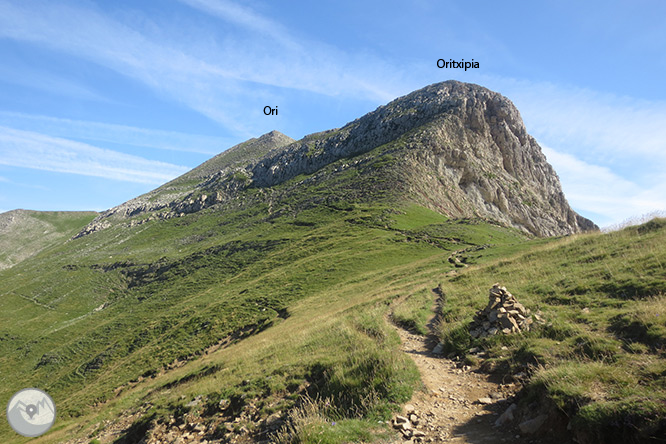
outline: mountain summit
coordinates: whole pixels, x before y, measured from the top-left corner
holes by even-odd
[[[254,182],[259,186],[272,186],[300,174],[311,174],[340,159],[354,157],[380,147],[383,155],[389,154],[396,160],[397,172],[396,179],[405,194],[439,212],[454,217],[479,217],[491,219],[542,236],[568,234],[597,228],[592,222],[576,214],[569,206],[563,194],[557,175],[547,161],[535,139],[528,135],[517,108],[506,98],[481,86],[453,81],[447,81],[429,86],[397,99],[336,131],[325,133],[313,143],[306,139],[268,156],[249,168]]]
[[[574,212],[566,201],[557,175],[547,161],[535,139],[528,134],[516,107],[506,98],[481,86],[453,81],[448,81],[428,86],[399,98],[340,128],[310,135],[296,141],[275,131],[233,147],[182,176],[150,193],[104,213],[78,235],[84,235],[109,226],[113,220],[141,216],[133,222],[176,217],[216,205],[262,200],[273,210],[301,185],[317,188],[318,192],[290,207],[290,211],[298,211],[299,207],[337,200],[410,200],[450,217],[459,218],[474,217],[497,222],[537,236],[562,235],[597,229],[596,225]],[[270,190],[270,193],[248,194],[248,190]]]

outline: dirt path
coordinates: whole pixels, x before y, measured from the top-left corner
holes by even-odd
[[[509,425],[498,427],[494,425],[500,415],[509,408],[516,387],[512,385],[503,385],[492,382],[485,374],[478,373],[467,366],[459,366],[456,362],[430,352],[436,343],[436,339],[413,334],[399,327],[395,327],[402,340],[401,350],[409,355],[417,365],[426,390],[415,392],[410,403],[405,406],[403,418],[397,418],[398,422],[409,418],[408,428],[422,432],[426,435],[414,437],[414,433],[407,432],[402,434],[413,437],[405,438],[404,442],[413,442],[486,444],[497,443],[542,443],[542,441],[531,437],[521,436],[520,432]]]

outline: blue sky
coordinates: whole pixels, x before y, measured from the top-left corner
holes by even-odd
[[[452,79],[477,83],[502,93],[516,104],[527,126],[558,173],[566,195],[574,209],[604,227],[666,207],[666,1],[556,1],[522,2],[414,0],[350,1],[114,0],[0,0],[0,212],[20,208],[41,210],[104,210],[154,188],[235,144],[275,129],[296,139],[313,132],[338,127],[399,96],[432,83]],[[468,70],[436,68],[438,58],[479,61],[479,68]],[[278,107],[278,116],[263,115],[264,106]]]

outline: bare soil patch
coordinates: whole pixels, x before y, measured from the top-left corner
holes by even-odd
[[[515,402],[515,395],[521,387],[514,383],[504,384],[493,380],[492,376],[466,365],[432,352],[438,340],[434,335],[428,336],[417,335],[396,326],[397,331],[402,341],[401,350],[409,355],[419,369],[425,390],[416,391],[411,400],[403,409],[402,418],[394,419],[394,423],[409,420],[407,427],[413,432],[399,431],[405,428],[398,423],[395,427],[406,442],[475,444],[508,443],[529,443],[533,444],[568,443],[568,439],[562,437],[530,435],[522,433],[518,426],[520,421],[524,421],[529,418],[519,418],[517,410],[514,419],[502,425],[496,425],[498,418]],[[548,424],[538,430],[541,435]],[[434,315],[429,325],[432,330]]]

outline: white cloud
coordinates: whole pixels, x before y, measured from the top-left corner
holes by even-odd
[[[620,165],[628,161],[632,163],[643,161],[648,166],[654,165],[655,160],[661,166],[666,166],[666,102],[650,101],[618,96],[580,88],[560,86],[545,82],[534,82],[510,80],[505,79],[498,82],[506,94],[516,105],[521,112],[529,131],[547,144],[576,154],[580,157],[599,159],[605,163]]]
[[[330,96],[337,96],[374,101],[384,101],[395,97],[396,85],[384,80],[388,71],[395,80],[398,70],[367,54],[349,54],[319,42],[301,42],[280,25],[231,1],[183,0],[188,4],[216,17],[240,26],[244,33],[230,33],[224,25],[213,29],[197,29],[195,34],[208,37],[192,41],[188,34],[187,23],[177,28],[171,24],[152,23],[145,16],[128,25],[90,8],[76,7],[58,2],[26,0],[19,3],[0,0],[0,36],[24,42],[28,42],[73,55],[107,67],[123,75],[136,79],[165,96],[174,99],[224,125],[239,136],[255,136],[259,120],[265,124],[262,108],[268,103],[275,103],[276,88],[283,88]]]
[[[622,178],[607,167],[591,164],[583,161],[570,154],[562,153],[542,145],[543,152],[560,177],[567,200],[576,209],[594,213],[604,217],[605,221],[597,221],[603,225],[616,224],[633,217],[666,209],[666,180],[661,180],[648,187],[642,187],[632,181]],[[666,179],[666,175],[661,178]]]
[[[227,0],[176,0],[182,3],[211,15],[236,24],[257,33],[263,34],[279,42],[283,45],[288,47],[295,48],[299,46],[290,36],[289,30],[280,24],[256,13],[251,9]]]
[[[0,124],[18,129],[29,129],[40,133],[59,137],[100,141],[166,150],[197,153],[212,155],[217,154],[234,144],[231,139],[183,133],[179,132],[140,128],[129,126],[87,121],[74,120],[37,115],[0,111]]]
[[[187,171],[186,167],[151,160],[110,150],[102,149],[86,144],[64,139],[47,136],[41,134],[4,127],[0,127],[0,164],[11,166],[105,178],[122,181],[152,184],[162,184]]]

